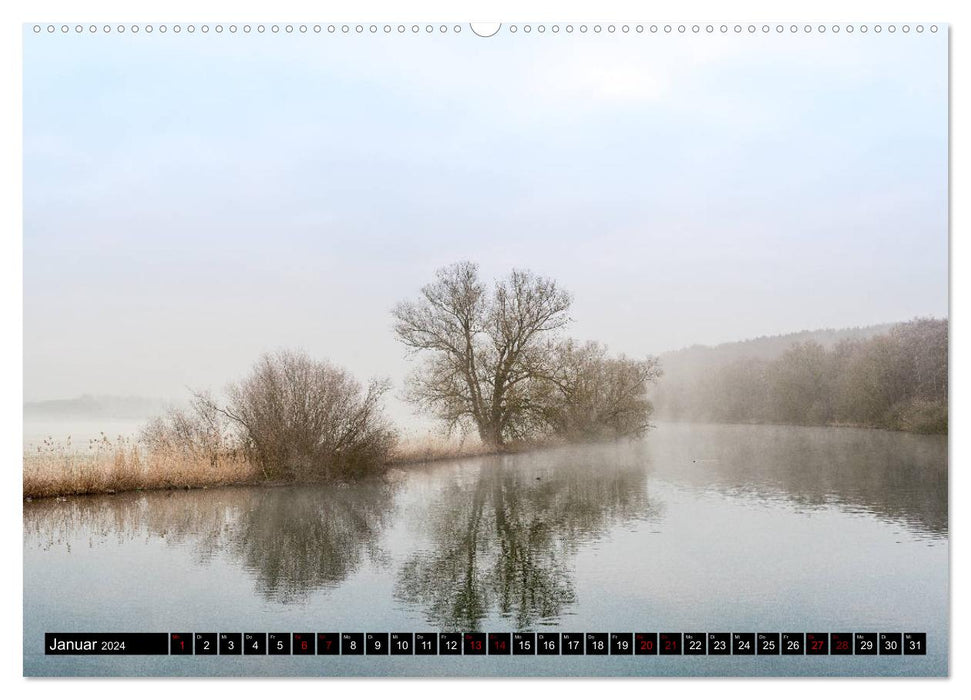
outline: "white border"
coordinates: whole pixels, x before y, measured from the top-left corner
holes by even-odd
[[[341,3],[288,0],[201,3],[197,0],[134,3],[121,0],[9,2],[0,7],[0,51],[3,57],[2,90],[3,147],[0,207],[4,223],[0,237],[0,322],[4,331],[0,361],[0,452],[4,465],[3,562],[16,562],[14,574],[2,578],[5,611],[0,646],[4,685],[13,684],[12,692],[38,698],[59,697],[80,692],[120,698],[223,692],[213,680],[164,681],[124,680],[47,681],[22,679],[22,532],[20,482],[22,415],[22,153],[21,134],[22,22],[137,22],[180,21],[375,22],[420,21],[584,22],[641,19],[652,22],[783,21],[842,23],[902,22],[951,24],[951,124],[971,123],[967,79],[971,23],[964,23],[961,3],[933,0],[849,4],[846,0],[820,0],[810,3],[685,1],[652,7],[628,0],[535,2],[516,0],[459,3],[452,0],[414,0],[408,3],[380,0]],[[968,332],[953,312],[967,302],[968,285],[960,276],[967,262],[962,239],[962,200],[967,201],[967,163],[971,163],[966,139],[956,129],[952,131],[951,358],[951,550],[952,562],[951,679],[947,681],[891,679],[841,680],[684,680],[652,679],[648,683],[678,683],[678,687],[657,688],[616,681],[466,681],[331,680],[320,686],[317,680],[230,682],[233,696],[262,698],[275,693],[358,693],[364,690],[406,696],[479,698],[495,694],[555,692],[562,699],[603,692],[742,693],[751,698],[806,698],[818,694],[875,692],[887,699],[939,694],[968,696],[970,671],[961,664],[969,649],[967,615],[969,604],[958,591],[967,577],[967,560],[959,558],[963,521],[956,494],[964,488],[968,438],[961,434],[968,392],[964,364],[953,360],[967,354]]]

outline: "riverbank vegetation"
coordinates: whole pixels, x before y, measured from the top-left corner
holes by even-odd
[[[737,423],[774,423],[798,425],[846,425],[937,434],[948,432],[948,321],[944,319],[919,319],[894,325],[871,336],[843,338],[827,347],[815,340],[793,343],[775,357],[737,356],[727,361],[691,365],[674,362],[666,364],[667,376],[655,395],[660,417],[671,420]]]
[[[475,264],[463,262],[438,271],[436,281],[422,289],[418,301],[400,303],[394,310],[396,337],[425,361],[409,380],[410,399],[442,421],[442,437],[404,441],[383,412],[383,398],[391,384],[376,378],[364,385],[341,368],[298,352],[285,351],[262,356],[247,376],[230,384],[219,398],[208,392],[196,392],[188,407],[172,409],[148,422],[137,440],[94,440],[85,451],[49,441],[24,458],[24,497],[34,497],[142,489],[187,488],[258,482],[341,482],[381,475],[396,465],[638,435],[646,432],[653,409],[646,389],[661,376],[657,358],[611,357],[603,344],[577,342],[557,334],[569,321],[570,296],[551,280],[518,269],[490,287],[480,281]]]
[[[385,472],[394,459],[409,456],[397,448],[397,435],[383,414],[381,400],[389,384],[375,379],[365,387],[343,370],[300,353],[286,351],[262,356],[247,376],[228,386],[224,402],[207,392],[196,393],[187,408],[174,408],[148,422],[137,440],[105,438],[90,443],[87,450],[76,450],[70,445],[46,441],[34,454],[24,455],[24,495],[30,497],[143,489],[188,488],[259,482],[345,481]]]
[[[257,464],[250,461],[244,453],[229,449],[215,453],[187,448],[185,443],[149,442],[143,436],[136,438],[102,436],[82,446],[74,445],[70,439],[59,441],[49,438],[25,453],[23,460],[23,497],[28,499],[93,494],[111,494],[125,491],[210,488],[219,486],[276,483],[283,481],[267,480]],[[476,439],[446,438],[436,434],[399,440],[380,470],[382,477],[387,470],[436,461],[482,456],[495,453]]]

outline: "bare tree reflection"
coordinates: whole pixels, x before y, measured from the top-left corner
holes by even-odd
[[[640,447],[634,444],[624,448],[611,447],[608,454],[596,448],[484,460],[473,478],[453,478],[438,497],[419,513],[420,526],[431,534],[431,547],[408,560],[400,570],[395,595],[400,601],[422,608],[429,623],[443,629],[476,629],[493,609],[520,630],[557,619],[576,599],[571,572],[572,558],[581,542],[595,538],[617,522],[652,517],[658,513],[647,496],[645,469]]]
[[[341,583],[362,564],[381,557],[377,543],[393,501],[393,486],[377,479],[343,487],[313,486],[271,488],[237,488],[126,494],[29,503],[24,506],[25,541],[44,550],[61,545],[69,549],[82,532],[91,547],[108,540],[162,539],[172,544],[191,547],[202,562],[226,554],[250,573],[260,594],[268,600],[285,603],[301,599],[316,590]]]
[[[341,583],[366,560],[379,558],[377,543],[391,505],[391,490],[386,484],[375,483],[339,488],[270,489],[258,494],[253,503],[222,535],[226,541],[224,548],[252,574],[261,593],[265,598],[284,603],[303,598],[312,591]]]

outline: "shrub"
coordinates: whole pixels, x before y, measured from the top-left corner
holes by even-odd
[[[248,377],[230,386],[228,405],[220,411],[239,428],[242,447],[268,479],[305,480],[340,479],[361,476],[384,467],[389,458],[397,438],[382,412],[381,399],[389,387],[387,381],[371,380],[366,389],[346,372],[325,362],[313,360],[304,354],[286,351],[262,356]]]
[[[180,454],[188,461],[203,461],[213,468],[219,467],[222,460],[235,459],[237,451],[237,441],[227,418],[208,393],[197,393],[187,410],[172,408],[164,415],[151,419],[141,432],[139,441],[152,453]]]

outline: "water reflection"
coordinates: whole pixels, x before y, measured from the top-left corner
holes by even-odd
[[[725,493],[762,499],[783,500],[804,509],[835,505],[846,511],[867,512],[889,522],[904,526],[917,534],[938,537],[948,534],[948,438],[866,429],[771,426],[664,424],[647,440],[653,476],[694,488],[716,489]]]
[[[260,594],[267,600],[284,603],[300,600],[316,590],[341,583],[366,561],[382,561],[378,542],[392,506],[394,489],[390,483],[376,481],[340,487],[233,488],[195,491],[173,491],[26,503],[23,509],[26,544],[43,549],[62,547],[69,551],[80,543],[92,547],[113,540],[121,542],[159,538],[173,545],[190,547],[201,564],[216,556],[227,556],[250,573]]]
[[[786,505],[777,515],[780,531],[801,511],[833,507],[890,523],[889,540],[903,528],[934,545],[947,537],[947,439],[865,430],[760,426],[697,426],[666,424],[638,443],[595,446],[409,468],[396,483],[378,481],[338,487],[235,488],[126,494],[24,503],[25,552],[94,550],[106,560],[151,571],[158,549],[140,545],[162,542],[185,553],[186,577],[225,571],[208,563],[217,559],[247,573],[258,599],[285,604],[306,599],[316,591],[338,587],[356,572],[372,568],[393,576],[396,604],[421,614],[436,629],[474,629],[495,613],[520,630],[552,623],[581,608],[573,566],[578,549],[641,521],[666,515],[657,495],[673,484],[689,493],[712,492],[729,499]],[[678,508],[691,508],[696,521],[710,517],[710,501],[686,498]],[[62,557],[31,557],[32,572],[69,566]],[[361,606],[388,606],[388,592],[361,591]],[[664,535],[668,556],[676,557],[681,530],[668,529]],[[628,556],[639,557],[656,544],[645,531]]]
[[[429,624],[438,629],[477,629],[493,609],[516,629],[525,630],[543,622],[553,624],[576,599],[571,570],[571,558],[581,544],[626,521],[655,517],[659,508],[648,499],[643,444],[595,447],[484,460],[472,475],[453,476],[434,499],[413,516],[430,541],[430,546],[407,560],[399,572],[396,593],[397,600],[422,609]]]
[[[257,495],[252,504],[231,527],[224,530],[210,543],[214,551],[226,551],[252,573],[263,596],[283,603],[304,598],[311,591],[341,583],[360,566],[365,558],[374,561],[381,561],[378,539],[386,523],[392,500],[390,486],[375,483],[341,489],[271,489]]]

